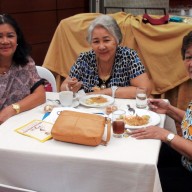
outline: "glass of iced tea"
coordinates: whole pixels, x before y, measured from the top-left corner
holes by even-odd
[[[112,122],[113,132],[113,136],[117,138],[122,138],[124,133],[125,127],[124,118],[126,114],[127,113],[123,110],[119,109],[115,111],[112,114]]]

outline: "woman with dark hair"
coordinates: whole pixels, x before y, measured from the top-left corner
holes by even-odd
[[[192,100],[189,104],[185,112],[184,111],[173,106],[171,104],[160,99],[149,99],[148,103],[151,110],[158,113],[162,113],[166,114],[181,123],[182,137],[171,132],[165,129],[161,128],[157,126],[151,126],[143,129],[135,130],[131,132],[132,137],[139,139],[160,139],[163,143],[160,152],[158,164],[158,169],[162,187],[163,192],[181,192],[179,191],[187,192],[191,192],[192,172]],[[182,57],[184,61],[185,66],[189,76],[192,80],[192,30],[183,38],[183,42],[181,50]]]
[[[45,92],[44,88],[42,84],[43,83],[37,72],[34,61],[30,56],[30,47],[26,42],[22,33],[16,21],[9,15],[4,14],[0,16],[0,124],[2,123],[12,116],[19,113],[33,108],[45,102]]]
[[[85,92],[91,94],[94,90],[94,93],[103,94],[119,98],[135,98],[136,92],[136,87],[146,87],[148,91],[148,96],[151,92],[151,83],[149,79],[144,66],[141,62],[136,51],[127,47],[120,46],[122,39],[122,34],[119,26],[114,18],[108,15],[100,15],[94,20],[93,20],[88,29],[87,40],[91,46],[92,50],[80,54],[75,63],[72,67],[70,71],[69,75],[64,81],[61,86],[61,90],[70,90],[76,92],[80,89],[84,89]]]

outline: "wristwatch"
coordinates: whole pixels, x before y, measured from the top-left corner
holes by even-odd
[[[13,105],[12,103],[12,108],[16,111],[17,115],[20,111],[20,105],[18,103],[14,103]]]
[[[176,134],[170,133],[169,133],[166,138],[167,142],[169,143],[174,139],[175,135]]]
[[[112,97],[115,98],[115,93],[118,88],[117,86],[113,86],[111,87],[112,91]]]

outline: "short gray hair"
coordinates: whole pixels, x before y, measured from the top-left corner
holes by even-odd
[[[116,21],[112,16],[106,15],[102,14],[104,15],[99,16],[94,20],[93,20],[88,29],[88,33],[87,38],[88,43],[91,44],[92,37],[92,33],[96,26],[97,27],[99,26],[107,30],[110,34],[114,36],[117,42],[117,44],[120,44],[122,40],[122,34],[119,26]]]

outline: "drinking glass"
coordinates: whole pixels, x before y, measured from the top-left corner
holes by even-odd
[[[139,87],[137,87],[136,90],[136,107],[142,109],[146,108],[147,106],[147,88]]]
[[[113,136],[117,138],[122,138],[124,133],[125,127],[124,118],[126,114],[127,113],[123,110],[119,110],[121,109],[114,111],[112,114],[112,122],[113,132]]]

